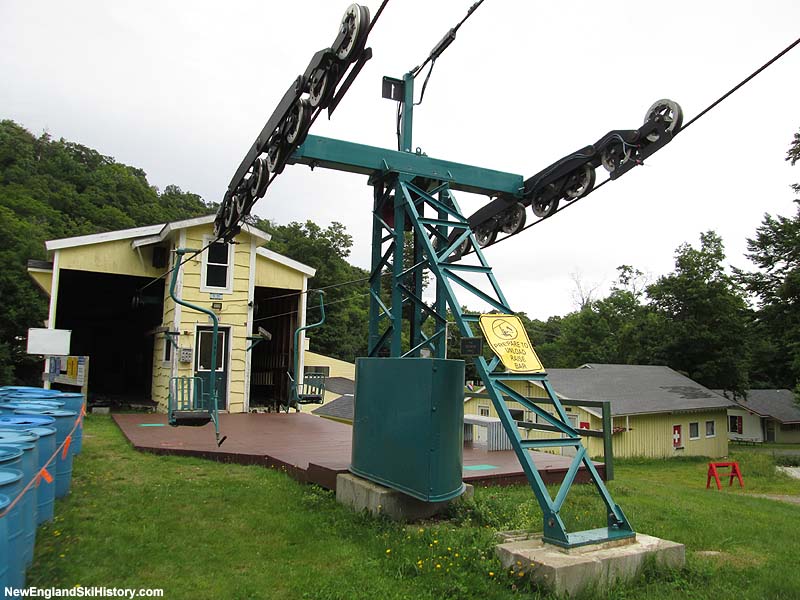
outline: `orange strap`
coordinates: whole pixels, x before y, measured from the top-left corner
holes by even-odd
[[[40,471],[39,476],[39,480],[44,479],[45,482],[49,484],[53,482],[53,478],[52,476],[46,468],[42,468]],[[37,479],[37,487],[39,483]]]
[[[62,460],[65,460],[68,454],[69,448],[72,440],[72,436],[70,433],[65,439],[63,444],[62,455]]]

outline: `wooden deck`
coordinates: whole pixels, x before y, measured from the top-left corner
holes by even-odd
[[[243,464],[257,464],[283,470],[298,481],[317,484],[328,489],[335,489],[337,474],[347,472],[351,457],[352,426],[304,413],[220,414],[220,432],[228,437],[220,449],[215,445],[213,425],[195,428],[168,426],[166,416],[158,414],[116,414],[112,417],[135,449],[160,454],[172,454],[201,457],[213,460]],[[485,445],[466,443],[463,450],[463,481],[475,485],[501,485],[528,483],[513,451],[488,452]],[[545,483],[560,483],[571,463],[571,458],[532,451],[536,466]],[[581,483],[590,480],[585,467],[581,467],[575,481]],[[604,464],[596,463],[597,471],[605,478]]]

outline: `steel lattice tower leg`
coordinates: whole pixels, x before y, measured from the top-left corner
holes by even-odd
[[[465,314],[455,290],[469,293],[502,313],[513,313],[447,184],[410,178],[400,173],[387,173],[371,182],[374,187],[373,236],[369,338],[369,354],[399,357],[418,356],[424,347],[435,357],[445,357],[448,307],[462,336],[472,337],[480,315]],[[570,547],[635,536],[621,508],[615,503],[586,452],[579,434],[569,423],[569,419],[545,374],[520,374],[497,371],[499,359],[488,361],[481,356],[472,359],[543,513],[544,540],[565,547]],[[581,465],[585,467],[607,510],[607,526],[599,529],[568,533],[559,514]],[[576,453],[555,498],[551,497],[528,450],[553,447],[573,447]],[[517,402],[546,422],[547,430],[562,434],[560,438],[522,440],[506,401]],[[537,380],[546,392],[555,414],[548,412],[507,385],[512,380]],[[479,264],[452,260],[452,254],[466,241],[470,245]],[[426,272],[435,286],[435,299],[431,307],[422,298],[422,281]],[[422,327],[429,318],[434,320],[434,334],[426,336]],[[404,321],[409,321],[407,339],[403,339]],[[426,218],[426,209],[437,216]],[[482,283],[469,281],[477,277]],[[411,235],[405,235],[408,224]]]

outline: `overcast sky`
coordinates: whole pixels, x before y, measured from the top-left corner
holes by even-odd
[[[332,43],[347,2],[198,1],[0,0],[0,118],[12,119],[38,135],[43,131],[93,147],[121,162],[143,168],[154,186],[173,184],[218,202],[237,166],[291,81],[305,68],[314,52]],[[434,157],[530,176],[568,153],[594,142],[611,129],[637,129],[653,101],[668,97],[682,104],[686,121],[800,35],[800,3],[795,0],[634,2],[610,1],[549,2],[486,0],[459,32],[457,40],[437,62],[423,102],[415,111],[414,145]],[[790,184],[800,181],[800,170],[783,161],[793,134],[800,126],[800,50],[796,49],[637,168],[563,213],[485,252],[513,308],[540,319],[574,310],[575,277],[603,294],[614,281],[617,266],[629,263],[655,278],[673,269],[675,249],[683,242],[697,243],[700,232],[714,228],[725,240],[729,263],[746,267],[745,244],[766,214],[794,214]],[[439,39],[465,14],[472,0],[391,0],[367,42],[375,52],[330,122],[320,117],[310,133],[395,149],[394,103],[380,98],[381,76],[401,76],[424,59]],[[352,263],[369,268],[371,192],[365,177],[299,166],[288,167],[253,211],[279,223],[311,219],[324,226],[336,219],[354,236]],[[487,199],[460,193],[458,200],[469,215]],[[380,1],[368,1],[374,15]]]

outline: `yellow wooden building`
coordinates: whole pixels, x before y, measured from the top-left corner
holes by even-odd
[[[547,371],[549,380],[559,398],[571,400],[609,401],[611,405],[613,453],[615,457],[639,457],[666,458],[676,456],[699,456],[720,457],[728,454],[727,408],[733,403],[677,372],[662,366],[588,364],[578,369],[552,369]],[[601,408],[565,406],[571,425],[578,429],[602,430]],[[497,416],[489,399],[465,397],[465,414]],[[546,398],[544,391],[536,381],[517,381],[510,384],[516,391],[530,398]],[[508,402],[513,418],[523,424],[539,422],[536,415],[517,403]],[[584,442],[591,457],[603,457],[603,443],[601,438],[585,437]],[[523,438],[546,438],[559,435],[523,427],[519,429]],[[552,413],[552,405],[536,404]]]
[[[314,275],[314,269],[262,247],[271,236],[246,224],[234,244],[213,243],[213,216],[45,242],[51,261],[30,261],[29,273],[51,298],[47,327],[72,330],[71,354],[90,356],[90,394],[95,400],[122,403],[152,399],[162,411],[166,409],[170,377],[191,375],[202,376],[210,371],[211,328],[208,316],[175,304],[169,296],[169,277],[162,277],[173,264],[175,248],[208,248],[187,262],[181,270],[176,287],[178,297],[213,310],[219,316],[218,359],[219,408],[234,413],[287,398],[295,328],[304,325],[308,279]],[[252,345],[260,327],[270,333],[272,339]],[[303,373],[304,341],[301,337],[300,369]]]

